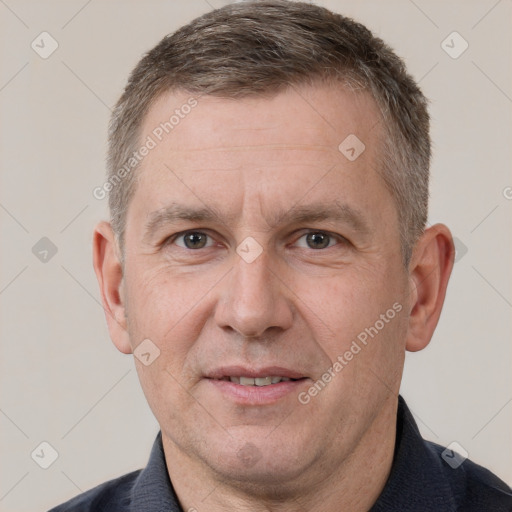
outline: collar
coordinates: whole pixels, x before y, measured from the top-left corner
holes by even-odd
[[[168,474],[163,447],[161,431],[159,432],[154,442],[147,466],[141,472],[136,480],[132,489],[131,504],[131,509],[135,512],[183,512],[173,488]]]
[[[452,490],[440,457],[433,444],[425,442],[421,435],[413,417],[403,398],[399,395],[395,453],[391,471],[385,486],[377,501],[369,512],[386,512],[398,510],[418,511],[431,510],[438,512],[450,512],[458,510],[454,499]]]

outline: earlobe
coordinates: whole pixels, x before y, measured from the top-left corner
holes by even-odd
[[[442,224],[436,224],[426,230],[415,246],[409,272],[411,283],[411,303],[406,349],[413,352],[425,348],[430,341],[438,322],[443,305],[449,279],[453,266],[455,252],[452,237],[448,228]]]
[[[94,230],[93,243],[93,264],[100,289],[102,302],[111,338],[116,347],[125,354],[131,353],[132,349],[130,345],[126,322],[126,309],[123,290],[123,270],[117,249],[117,245],[113,231],[109,223],[101,221]]]

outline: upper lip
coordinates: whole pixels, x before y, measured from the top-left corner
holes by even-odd
[[[286,377],[292,379],[300,379],[305,377],[305,375],[297,371],[279,366],[269,366],[258,368],[235,365],[233,366],[226,366],[215,369],[205,375],[206,378],[215,379],[220,379],[228,377],[242,377],[259,378],[273,376]]]

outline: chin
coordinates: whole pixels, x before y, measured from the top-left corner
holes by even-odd
[[[273,442],[264,436],[246,436],[244,440],[236,441],[236,448],[234,449],[235,442],[228,447],[224,447],[218,454],[208,453],[211,460],[207,461],[212,469],[218,473],[221,478],[228,482],[235,482],[247,490],[265,489],[272,493],[281,492],[294,484],[313,462],[314,458],[308,452],[306,443],[302,446],[290,445],[289,441],[293,436],[288,437],[288,443],[283,439],[276,438]]]

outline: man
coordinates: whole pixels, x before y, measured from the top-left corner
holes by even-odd
[[[426,100],[395,54],[360,24],[312,4],[268,0],[233,4],[200,17],[163,40],[136,65],[111,121],[108,188],[112,222],[98,224],[94,238],[94,262],[112,341],[122,353],[133,353],[142,387],[161,428],[147,467],[84,493],[54,511],[344,511],[511,511],[512,493],[503,481],[467,459],[455,470],[441,456],[443,448],[423,440],[399,391],[405,351],[419,351],[429,343],[440,316],[455,250],[448,227],[439,224],[426,228],[430,147]]]

